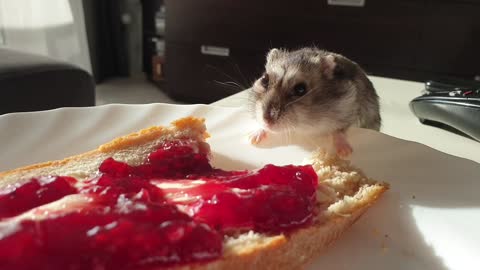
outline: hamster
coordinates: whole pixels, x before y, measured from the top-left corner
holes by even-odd
[[[364,71],[358,64],[339,54],[315,48],[303,48],[298,50],[290,51],[279,49],[271,49],[267,55],[264,74],[254,82],[250,90],[252,111],[261,128],[251,133],[248,138],[252,144],[257,144],[266,139],[270,132],[289,132],[293,131],[311,136],[326,136],[330,137],[337,155],[343,158],[348,158],[353,150],[346,138],[345,133],[352,126],[379,130],[381,125],[378,96],[374,87]]]

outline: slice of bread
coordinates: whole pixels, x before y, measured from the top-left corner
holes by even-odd
[[[174,267],[170,269],[300,269],[319,254],[332,243],[372,205],[379,199],[380,195],[388,189],[388,185],[371,180],[360,171],[352,166],[348,162],[321,152],[314,154],[310,161],[318,175],[320,184],[317,193],[318,204],[316,210],[316,216],[312,225],[305,228],[298,229],[288,234],[270,235],[258,233],[252,231],[235,236],[225,237],[223,248],[223,257],[207,263],[196,263]],[[80,180],[85,179],[97,173],[100,163],[108,157],[134,165],[141,164],[157,145],[165,141],[182,138],[187,138],[198,142],[199,146],[209,152],[208,145],[204,140],[209,137],[203,119],[188,117],[176,121],[169,127],[151,127],[114,140],[99,147],[98,149],[58,161],[45,162],[0,173],[0,188],[40,175],[52,175],[73,176]]]

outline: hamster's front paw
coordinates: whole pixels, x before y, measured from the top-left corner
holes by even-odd
[[[262,141],[267,138],[267,133],[266,131],[262,129],[258,129],[258,130],[252,132],[248,135],[248,139],[251,144],[256,145],[260,143]]]
[[[348,144],[340,145],[342,146],[337,146],[336,149],[337,154],[340,158],[345,159],[349,159],[353,152],[353,151],[352,147]]]
[[[353,149],[347,140],[344,133],[336,133],[333,138],[336,151],[336,153],[340,158],[345,159],[349,159],[352,153],[353,153]]]

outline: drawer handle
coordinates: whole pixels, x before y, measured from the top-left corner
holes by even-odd
[[[328,4],[331,5],[348,6],[361,7],[365,6],[365,0],[328,0]]]
[[[212,46],[202,45],[201,48],[201,53],[206,55],[210,55],[221,56],[226,57],[230,55],[230,49],[225,47]]]

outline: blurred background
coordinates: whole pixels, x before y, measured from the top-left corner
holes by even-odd
[[[115,103],[147,103],[158,102],[181,103],[209,103],[236,93],[248,87],[262,72],[266,53],[270,48],[279,47],[294,49],[306,46],[315,46],[343,54],[360,64],[371,75],[416,81],[443,78],[457,78],[480,81],[480,19],[480,0],[301,0],[297,1],[271,0],[258,1],[246,0],[54,0],[45,1],[25,0],[0,0],[0,46],[51,57],[74,64],[92,74],[96,85],[96,104]]]

